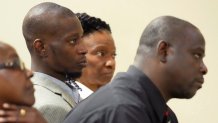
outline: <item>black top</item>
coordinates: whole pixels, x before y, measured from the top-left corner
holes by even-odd
[[[165,120],[170,120],[170,123],[178,123],[177,119],[174,113],[170,110],[168,118],[164,118],[164,114],[168,114],[168,113],[164,112],[169,109],[159,91],[154,85],[148,77],[146,77],[144,73],[140,71],[134,66],[130,66],[129,71],[122,73],[118,73],[112,82],[101,88],[96,92],[83,101],[71,112],[69,114],[63,123],[169,123]]]

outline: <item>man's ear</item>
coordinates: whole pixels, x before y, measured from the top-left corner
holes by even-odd
[[[158,56],[160,61],[164,63],[168,60],[166,58],[167,56],[169,54],[167,54],[169,47],[169,43],[168,43],[165,41],[162,40],[158,42],[157,49]]]
[[[38,55],[42,57],[47,57],[48,53],[47,55],[47,49],[46,51],[45,45],[41,39],[35,39],[33,43],[33,46],[34,50],[37,54]]]

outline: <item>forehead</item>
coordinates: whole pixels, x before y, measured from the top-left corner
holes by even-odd
[[[81,24],[79,20],[76,16],[72,16],[68,17],[58,17],[60,18],[56,17],[53,21],[53,22],[50,26],[51,28],[56,30],[57,31],[61,29],[70,30],[76,30],[78,28],[82,28]]]
[[[17,54],[15,49],[8,45],[1,45],[0,48],[0,62],[4,62],[5,61],[16,57],[17,59],[18,55],[19,54]]]
[[[55,33],[57,37],[60,37],[67,36],[65,37],[77,35],[82,36],[83,32],[83,30],[80,22],[76,16],[74,17],[68,17],[57,20],[56,24],[54,24],[51,31],[55,31]],[[52,37],[55,37],[53,34]]]
[[[108,47],[115,47],[114,41],[112,36],[110,32],[106,31],[96,31],[94,32],[84,36],[83,39],[84,44],[91,47],[92,46],[100,45],[104,45]]]
[[[179,38],[182,40],[177,41],[180,43],[178,43],[180,46],[181,48],[182,46],[189,49],[200,49],[204,50],[205,48],[205,40],[203,36],[199,30],[197,29],[189,28],[185,30],[184,35],[183,35]]]

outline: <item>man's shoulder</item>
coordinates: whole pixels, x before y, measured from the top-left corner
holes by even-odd
[[[67,104],[68,103],[61,101],[63,100],[55,100],[55,101],[51,99],[46,98],[48,99],[40,98],[42,99],[37,99],[33,107],[35,107],[37,110],[41,111],[40,112],[46,120],[50,123],[58,123],[63,122],[63,121],[66,116],[70,111],[73,108],[71,107]],[[39,101],[42,100],[44,101]]]
[[[61,83],[63,82],[58,79],[48,75],[47,74],[38,72],[34,72],[34,75],[31,79],[31,81],[35,84],[40,84],[41,85],[46,83],[46,84]]]
[[[123,104],[119,103],[115,102],[117,103],[111,103],[103,104],[101,105],[97,104],[98,106],[93,108],[93,105],[90,105],[84,108],[83,107],[83,106],[79,108],[78,107],[76,108],[70,113],[69,114],[64,123],[68,123],[75,122],[79,123],[92,122],[104,122],[108,121],[112,123],[112,122],[116,121],[116,123],[117,123],[116,119],[118,120],[121,118],[118,116],[124,116],[124,121],[129,121],[125,118],[129,118],[127,117],[130,116],[135,115],[132,113],[143,112],[138,110],[143,110],[143,108],[137,105],[132,104],[127,102]],[[139,114],[142,115],[144,114]]]
[[[59,105],[63,107],[70,105],[64,100],[62,96],[42,86],[34,85],[35,91],[35,95],[34,93],[36,100],[35,105],[42,105],[40,106],[47,105],[54,105],[59,106]]]
[[[68,92],[66,91],[65,91],[58,86],[54,84],[50,84],[43,82],[37,81],[36,85],[35,83],[34,85],[35,91],[34,96],[35,94],[35,102],[34,107],[41,112],[41,113],[46,119],[49,123],[58,123],[63,122],[64,119],[70,110],[72,109],[73,103],[70,102],[74,102],[72,97],[70,96],[66,96]]]
[[[35,90],[34,94],[36,98],[41,97],[47,99],[45,100],[49,99],[56,98],[60,96],[61,95],[58,95],[54,92],[45,86],[38,85],[34,84],[34,88]]]
[[[96,111],[104,111],[113,110],[117,108],[118,107],[124,107],[133,106],[140,107],[142,103],[134,98],[138,98],[134,95],[130,93],[132,92],[129,93],[121,88],[112,86],[113,85],[109,84],[103,87],[102,87],[83,101],[79,104],[75,110],[85,111],[81,114]],[[77,111],[79,112],[81,111]]]
[[[47,121],[51,121],[53,123],[59,123],[56,121],[59,121],[61,118],[62,122],[64,118],[67,114],[72,108],[68,103],[68,102],[63,99],[62,97],[57,95],[51,91],[47,89],[40,86],[35,86],[35,90],[36,90],[35,94],[35,98],[36,100],[34,106],[36,109],[40,111],[42,115],[46,118]],[[55,118],[56,120],[54,120]]]
[[[75,107],[76,103],[75,99],[77,99],[78,92],[77,91],[73,92],[72,91],[66,84],[61,81],[54,78],[50,77],[49,76],[42,73],[36,73],[38,74],[34,77],[32,79],[34,83],[35,92],[36,104],[41,105],[48,104],[52,104],[58,106],[62,106],[63,108],[66,104],[66,106]]]

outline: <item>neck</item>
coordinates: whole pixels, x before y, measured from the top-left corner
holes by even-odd
[[[159,65],[154,61],[146,61],[148,62],[144,62],[140,64],[141,63],[135,64],[134,64],[136,67],[142,71],[143,71],[143,72],[152,82],[158,89],[165,101],[166,102],[171,98],[170,95],[168,95],[166,84],[164,78],[166,78],[164,73],[163,75],[162,72],[157,66]]]
[[[40,72],[51,76],[62,81],[65,81],[66,79],[66,75],[63,73],[59,72],[49,69],[49,67],[47,66],[43,66],[40,64],[35,64],[33,61],[31,65],[31,70],[33,70],[35,72]]]
[[[76,80],[81,83],[87,87],[94,92],[98,90],[98,89],[101,87],[96,84],[91,84],[96,82],[91,81],[93,82],[88,82],[90,81],[82,78],[80,78]]]

